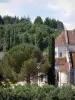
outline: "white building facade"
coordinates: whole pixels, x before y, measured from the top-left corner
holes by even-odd
[[[74,55],[72,58],[72,54],[75,53],[75,31],[66,31],[62,32],[56,39],[55,42],[55,56],[56,62],[55,67],[58,74],[58,86],[61,86],[65,84],[69,84],[74,85],[75,84],[74,79],[75,81],[74,77],[75,79],[75,71],[73,63],[73,60],[72,62]]]

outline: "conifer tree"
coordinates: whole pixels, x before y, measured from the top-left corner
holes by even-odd
[[[55,48],[54,37],[50,37],[49,35],[48,44],[48,50],[49,48],[48,52],[48,56],[49,54],[48,59],[50,63],[50,67],[48,71],[48,83],[54,85],[55,85]]]

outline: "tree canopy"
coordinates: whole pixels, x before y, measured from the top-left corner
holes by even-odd
[[[22,44],[18,45],[10,49],[6,55],[4,57],[1,63],[1,66],[0,66],[2,70],[2,74],[9,78],[10,80],[17,81],[20,79],[21,79],[25,80],[25,78],[28,83],[28,77],[30,80],[30,76],[31,78],[34,74],[34,77],[37,73],[37,63],[41,61],[42,57],[42,52],[36,47],[32,45],[28,44]],[[23,77],[24,76],[26,77]]]
[[[59,30],[62,31],[64,28],[64,26],[62,22],[55,19],[51,19],[48,17],[44,19],[46,20],[44,20],[39,16],[36,17],[33,23],[31,21],[29,17],[23,17],[19,18],[15,16],[16,17],[7,16],[3,16],[5,17],[0,16],[0,51],[7,51],[14,46],[19,44],[22,43],[30,43],[34,45],[37,45],[40,49],[41,50],[43,51],[47,46],[48,48],[48,38],[49,34],[55,34],[52,36],[56,36]]]
[[[38,16],[36,17],[33,23],[31,21],[29,17],[24,17],[18,18],[17,16],[13,17],[9,16],[3,16],[5,17],[0,16],[0,51],[3,51],[7,52],[6,54],[0,63],[0,72],[11,80],[15,81],[22,80],[20,79],[25,80],[29,83],[30,83],[30,79],[37,74],[37,64],[40,63],[40,71],[44,72],[44,73],[48,74],[49,69],[51,66],[50,74],[51,72],[50,76],[53,75],[54,75],[54,66],[55,61],[54,56],[54,44],[53,39],[55,39],[58,34],[60,34],[63,29],[64,31],[64,26],[62,22],[58,20],[49,18],[50,17],[46,17],[44,21],[40,16]],[[47,55],[46,60],[42,53],[43,53],[48,47],[49,49],[49,54],[47,50],[48,56]],[[50,39],[52,40],[50,41],[49,42],[50,37],[54,37]],[[51,73],[52,71],[53,73]],[[54,76],[53,77],[54,79]]]

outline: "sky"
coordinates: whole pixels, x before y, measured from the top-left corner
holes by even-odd
[[[43,20],[47,17],[54,18],[57,20],[59,20],[63,22],[66,28],[67,29],[72,30],[70,29],[75,29],[75,0],[0,0],[0,15],[4,16],[5,15],[15,16],[15,15],[20,17],[25,16],[27,17],[28,15],[31,19],[31,21],[35,21],[34,20],[37,16],[41,16]]]

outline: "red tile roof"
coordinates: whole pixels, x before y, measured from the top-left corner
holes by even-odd
[[[66,45],[66,44],[65,31],[63,31],[55,40],[55,46],[61,46]],[[75,44],[75,31],[69,30],[67,31],[68,33],[69,44],[73,44],[71,45]]]
[[[61,46],[66,44],[65,35],[65,31],[63,31],[55,40],[55,46]]]
[[[59,58],[57,59],[56,60],[56,65],[61,65],[60,69],[59,67],[57,71],[68,71],[69,67],[69,65],[66,59],[67,58]],[[72,58],[73,68],[75,68],[75,53],[72,53]]]
[[[63,65],[67,62],[66,58],[57,58],[55,62],[55,65]]]
[[[68,71],[69,70],[69,66],[68,62],[66,63],[65,64],[65,65],[59,68],[58,71],[60,72],[63,71],[61,72],[65,71]]]

